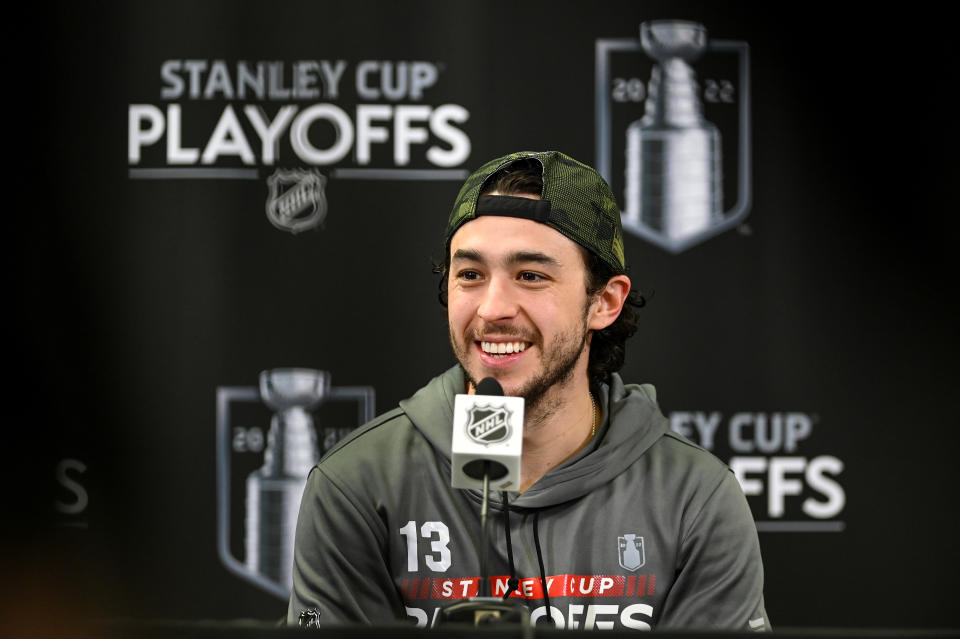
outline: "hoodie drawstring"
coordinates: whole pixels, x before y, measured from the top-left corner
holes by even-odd
[[[503,504],[504,522],[508,559],[510,567],[510,575],[507,590],[502,599],[506,601],[514,591],[519,591],[519,580],[516,576],[516,571],[512,547],[512,537],[510,524],[508,496],[506,492],[501,492],[501,499]],[[552,618],[549,596],[542,551],[539,536],[539,509],[534,512],[533,527],[533,533],[545,606],[548,615]]]
[[[504,524],[506,535],[506,542],[510,573],[507,590],[503,597],[504,601],[508,599],[512,592],[519,589],[519,580],[516,576],[516,572],[512,548],[512,538],[509,514],[509,506],[508,495],[505,491],[501,493],[501,497],[504,507],[503,511],[504,515]]]
[[[545,574],[545,570],[539,537],[538,524],[540,510],[534,512],[533,530],[535,545],[540,573],[541,582],[545,603],[545,609],[548,616],[552,617],[548,591],[548,586]]]

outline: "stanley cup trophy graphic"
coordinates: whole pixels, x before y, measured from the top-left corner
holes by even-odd
[[[297,517],[308,474],[324,452],[359,425],[373,418],[375,411],[375,390],[368,386],[332,386],[330,372],[304,368],[277,368],[260,372],[258,386],[222,386],[217,388],[217,540],[220,559],[229,571],[282,599],[287,599],[292,585],[293,550]],[[243,558],[237,558],[234,547],[232,503],[243,503]],[[357,405],[356,421],[346,418],[342,409],[330,408],[344,403]],[[268,410],[272,412],[265,448],[262,426],[248,426],[263,419]],[[337,426],[316,424],[321,414],[334,415]],[[238,512],[236,527],[238,531],[241,519]],[[263,463],[257,467],[261,450]],[[238,462],[236,476],[231,469]],[[236,550],[240,546],[237,535]]]
[[[627,131],[624,225],[644,226],[675,241],[693,236],[717,224],[723,214],[720,131],[704,118],[695,73],[690,64],[702,54],[707,45],[707,32],[703,26],[695,23],[674,20],[644,22],[640,27],[641,45],[644,51],[657,62],[652,71],[643,118],[630,124]]]
[[[658,20],[641,23],[637,37],[597,38],[595,51],[596,145],[596,169],[622,197],[623,232],[639,237],[671,253],[679,253],[730,229],[741,228],[747,236],[750,229],[743,224],[751,208],[751,165],[750,48],[746,41],[708,38],[707,28],[699,23],[680,20]],[[642,101],[642,113],[637,112]]]
[[[247,477],[246,530],[245,545],[247,568],[281,584],[292,583],[293,542],[300,503],[308,473],[320,458],[313,418],[308,411],[320,403],[329,390],[329,376],[323,371],[300,369],[281,369],[262,372],[260,376],[260,392],[263,402],[276,412],[272,418],[262,467]]]

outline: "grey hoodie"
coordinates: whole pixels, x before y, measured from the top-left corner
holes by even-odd
[[[510,594],[530,607],[532,624],[571,628],[679,628],[762,630],[770,628],[763,604],[763,572],[756,530],[749,508],[734,475],[718,459],[671,430],[656,404],[653,386],[624,385],[617,374],[599,395],[605,422],[591,445],[509,501],[509,530],[514,570],[508,558],[508,534],[500,492],[491,495],[491,537],[488,557],[494,595],[503,596],[511,574],[519,578],[519,589]],[[454,396],[465,388],[462,370],[455,366],[391,411],[357,430],[326,455],[308,477],[297,526],[293,588],[287,622],[295,626],[302,611],[319,611],[321,623],[386,623],[407,618],[421,626],[434,625],[440,607],[480,593],[480,493],[450,487],[450,453]],[[539,561],[544,566],[550,610],[546,608]]]

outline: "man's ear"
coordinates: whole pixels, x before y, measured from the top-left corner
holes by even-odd
[[[614,275],[602,289],[595,294],[590,310],[587,328],[591,330],[601,330],[609,326],[618,318],[624,304],[631,289],[631,280],[625,275]]]

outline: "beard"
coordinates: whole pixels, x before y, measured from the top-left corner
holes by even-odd
[[[521,384],[511,395],[524,398],[526,414],[546,416],[553,413],[559,402],[552,402],[553,409],[544,411],[541,405],[550,390],[562,387],[570,380],[587,342],[586,316],[578,326],[565,333],[558,334],[556,339],[545,351],[539,331],[531,335],[529,331],[511,331],[510,327],[498,326],[498,332],[516,336],[538,346],[542,352],[541,368]],[[451,331],[450,339],[452,347],[466,378],[475,388],[480,380],[473,378],[466,364],[468,352],[474,347],[474,340],[457,340]],[[482,331],[478,331],[477,340],[482,336]]]

